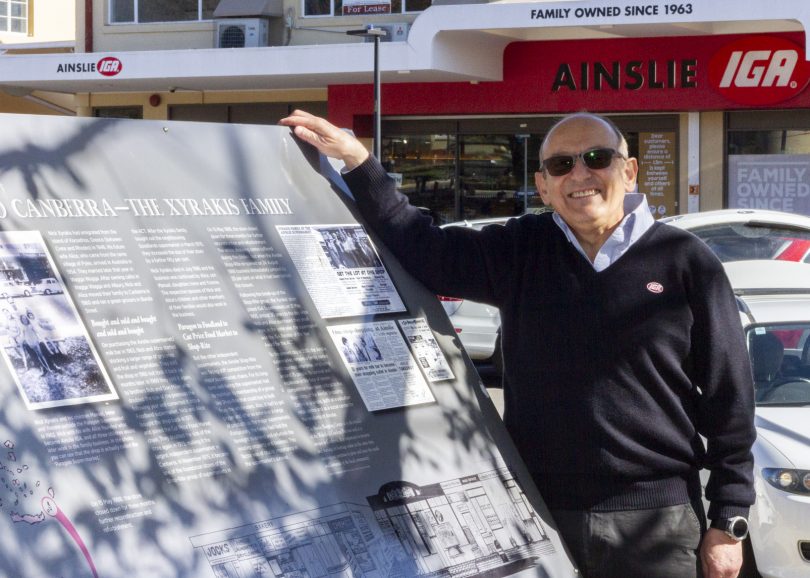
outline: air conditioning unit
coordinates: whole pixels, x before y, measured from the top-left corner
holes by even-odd
[[[216,36],[214,45],[218,48],[235,48],[268,46],[269,39],[268,24],[268,20],[264,18],[234,19],[222,19],[214,21],[216,25],[215,30]]]
[[[381,38],[381,42],[402,42],[407,40],[408,33],[410,24],[403,22],[397,23],[389,23],[374,25],[374,28],[384,29],[387,35]],[[365,42],[373,42],[373,38],[366,38]]]

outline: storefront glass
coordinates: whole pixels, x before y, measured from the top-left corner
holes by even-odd
[[[401,180],[400,190],[409,196],[411,203],[424,209],[431,214],[439,224],[455,220],[455,187],[457,179],[456,168],[457,141],[455,135],[446,134],[403,134],[389,138],[384,138],[382,144],[382,156],[387,170]]]
[[[538,153],[540,137],[526,134],[529,152],[527,166],[524,167],[524,135],[461,135],[460,142],[459,173],[460,181],[460,215],[463,219],[516,215],[524,212],[524,192],[528,192],[528,205],[532,207],[542,206],[534,182],[534,173],[539,169],[539,158]]]
[[[540,137],[526,134],[528,142],[524,144],[523,135],[445,134],[414,134],[383,138],[382,148],[384,165],[401,183],[400,190],[409,196],[412,204],[425,208],[439,224],[465,219],[518,215],[524,212],[524,190],[528,190],[528,207],[542,207],[534,185],[534,174],[539,166],[538,153]],[[528,163],[524,164],[524,147],[529,150]]]
[[[737,130],[728,132],[728,154],[732,155],[743,154],[803,154],[810,153],[810,129],[802,130]]]

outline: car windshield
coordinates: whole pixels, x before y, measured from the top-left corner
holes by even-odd
[[[703,240],[723,262],[745,260],[774,259],[810,263],[810,231],[803,228],[751,221],[744,223],[710,225],[690,230]]]
[[[748,329],[747,338],[755,385],[755,398],[757,406],[810,406],[810,321],[801,323],[756,325]]]

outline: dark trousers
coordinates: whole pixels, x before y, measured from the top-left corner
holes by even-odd
[[[551,510],[552,516],[583,578],[696,578],[701,575],[698,549],[705,526],[702,506],[693,507],[688,504],[653,509],[601,512],[566,510]]]

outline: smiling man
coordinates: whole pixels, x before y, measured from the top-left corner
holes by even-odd
[[[467,228],[438,228],[407,201],[381,166],[355,138],[321,119],[298,110],[281,122],[323,153],[345,161],[345,178],[366,220],[410,272],[434,292],[496,305],[501,310],[504,365],[504,422],[585,578],[633,576],[731,578],[737,575],[742,559],[741,540],[753,494],[751,445],[754,439],[752,377],[735,299],[720,263],[704,244],[689,233],[653,221],[644,196],[634,192],[638,167],[618,129],[609,120],[586,112],[565,117],[550,130],[541,148],[541,170],[535,177],[541,197],[555,212],[524,216],[478,231]],[[712,528],[706,532],[698,473],[702,467],[711,471],[706,491]]]

